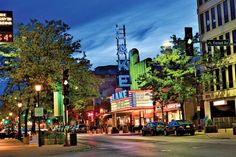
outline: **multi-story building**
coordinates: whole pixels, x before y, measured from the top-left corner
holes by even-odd
[[[212,73],[215,76],[208,88],[203,95],[205,116],[211,118],[216,121],[220,119],[223,126],[225,121],[222,120],[230,119],[230,121],[234,120],[236,116],[236,78],[236,9],[236,0],[197,0],[198,8],[197,10],[198,16],[201,49],[203,53],[207,53],[213,55],[220,52],[221,60],[228,59],[227,65],[216,68]],[[207,40],[223,40],[227,39],[231,42],[229,46],[211,46],[207,45]],[[223,117],[232,117],[230,118],[221,118]],[[229,127],[232,122],[228,123]]]
[[[93,74],[95,74],[96,78],[100,79],[104,82],[100,85],[99,90],[100,94],[99,97],[95,98],[92,100],[87,102],[85,110],[85,123],[90,126],[96,126],[101,125],[99,121],[99,119],[103,119],[106,123],[107,119],[106,117],[104,120],[104,113],[108,113],[111,111],[110,96],[114,91],[117,86],[117,80],[118,70],[118,66],[116,65],[109,65],[105,66],[99,66],[94,69]]]

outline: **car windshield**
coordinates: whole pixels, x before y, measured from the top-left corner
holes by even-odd
[[[176,121],[180,124],[178,125],[184,125],[193,124],[189,121]]]

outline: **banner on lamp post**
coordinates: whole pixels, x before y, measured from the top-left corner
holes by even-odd
[[[43,108],[42,107],[38,107],[36,108],[35,109],[35,117],[42,117],[43,115]]]

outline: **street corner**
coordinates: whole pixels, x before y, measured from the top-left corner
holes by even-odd
[[[68,145],[70,146],[58,145],[43,145],[42,147],[38,147],[37,152],[40,152],[41,155],[55,155],[67,153],[72,152],[81,152],[90,150],[94,147],[86,144],[77,144],[76,146],[72,146]]]

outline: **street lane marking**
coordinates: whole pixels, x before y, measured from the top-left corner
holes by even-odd
[[[172,150],[167,149],[169,150],[160,150],[163,152],[170,152]]]

